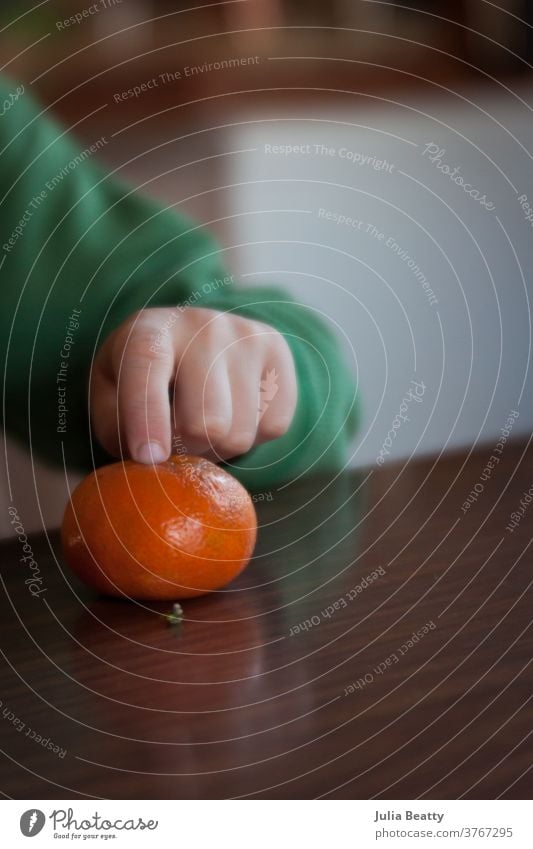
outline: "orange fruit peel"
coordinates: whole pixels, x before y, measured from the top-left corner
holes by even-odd
[[[65,511],[61,531],[62,546],[67,563],[78,577],[88,585],[103,594],[143,600],[177,600],[201,595],[224,587],[244,569],[252,556],[257,534],[257,520],[252,499],[244,487],[228,472],[204,458],[180,455],[160,464],[150,466],[128,461],[115,463],[98,469],[86,477],[74,491]]]

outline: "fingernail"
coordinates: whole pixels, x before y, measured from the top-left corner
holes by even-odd
[[[154,464],[162,462],[166,460],[168,455],[164,450],[161,444],[156,442],[151,442],[142,445],[137,452],[137,461],[144,464]]]

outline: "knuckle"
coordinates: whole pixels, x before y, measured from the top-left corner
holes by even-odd
[[[186,319],[191,322],[196,332],[209,333],[214,333],[219,326],[226,321],[226,314],[207,308],[196,308],[192,307],[185,310]]]
[[[233,330],[236,335],[245,337],[255,332],[257,328],[255,322],[243,316],[237,315],[229,315]]]
[[[259,322],[243,318],[239,318],[239,326],[241,337],[244,341],[252,345],[256,346],[260,345],[264,347],[267,343],[269,327]]]
[[[205,430],[210,441],[214,443],[218,443],[225,438],[228,432],[230,424],[226,419],[218,417],[210,417],[206,419],[204,424]]]
[[[180,429],[180,434],[186,443],[191,443],[194,445],[201,445],[208,444],[209,440],[205,426],[202,422],[187,422],[182,425]]]
[[[115,331],[113,350],[115,356],[146,360],[168,360],[171,347],[171,325],[172,314],[165,310],[166,317],[163,316],[159,310],[147,311],[141,310],[129,317],[127,321]]]
[[[184,425],[181,430],[181,434],[185,440],[193,443],[210,444],[208,443],[217,444],[221,442],[227,434],[229,427],[229,422],[222,417],[210,416],[199,422],[189,422]]]
[[[221,313],[205,309],[195,309],[190,312],[194,314],[186,318],[188,326],[187,334],[188,342],[184,351],[184,358],[186,359],[195,356],[199,348],[205,353],[216,349],[220,346],[220,341],[226,338],[226,321],[225,316]]]
[[[253,447],[255,440],[255,434],[247,433],[240,434],[232,434],[224,440],[223,449],[226,454],[230,457],[238,456],[247,453]]]
[[[261,437],[267,441],[279,438],[285,435],[289,430],[292,418],[286,417],[276,417],[276,418],[263,423],[261,427]]]
[[[146,332],[133,335],[128,344],[123,350],[122,356],[123,364],[123,368],[127,368],[133,370],[145,370],[157,368],[159,365],[166,366],[171,361],[172,357],[171,351],[165,339],[161,339],[157,334]]]

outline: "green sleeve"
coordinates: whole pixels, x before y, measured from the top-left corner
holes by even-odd
[[[108,333],[137,309],[156,306],[175,306],[182,303],[236,312],[269,323],[285,335],[293,353],[299,380],[299,398],[296,416],[288,434],[256,449],[232,463],[232,471],[251,488],[260,489],[311,471],[337,469],[345,462],[348,442],[354,428],[354,386],[334,338],[314,311],[295,304],[286,294],[274,288],[240,289],[222,264],[220,248],[205,231],[176,213],[146,198],[97,164],[108,140],[104,137],[84,146],[46,116],[22,87],[4,77],[0,82],[0,266],[0,342],[3,366],[3,417],[5,430],[27,444],[34,455],[55,464],[85,470],[108,459],[92,438],[88,413],[88,375],[93,355]]]

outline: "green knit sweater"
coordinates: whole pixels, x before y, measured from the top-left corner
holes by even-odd
[[[336,470],[345,462],[348,443],[355,427],[354,383],[342,358],[335,337],[314,310],[295,304],[280,288],[243,288],[223,280],[230,276],[222,261],[222,250],[204,230],[107,173],[98,161],[104,141],[87,148],[46,116],[24,88],[5,78],[0,80],[0,340],[3,367],[3,419],[5,430],[24,442],[35,457],[83,471],[109,460],[92,436],[88,412],[88,376],[92,358],[108,333],[139,308],[188,304],[238,313],[270,324],[284,334],[292,350],[297,370],[299,393],[296,415],[286,436],[255,448],[229,465],[233,473],[250,488],[258,489],[291,479],[303,473]]]

